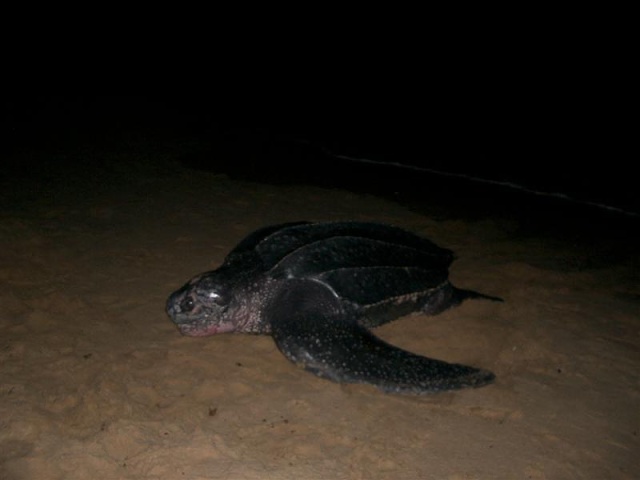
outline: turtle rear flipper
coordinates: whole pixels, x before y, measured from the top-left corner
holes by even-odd
[[[462,365],[449,363],[413,354],[393,346],[376,337],[358,323],[359,311],[341,302],[328,287],[314,280],[292,280],[287,282],[264,311],[265,319],[270,323],[273,337],[280,351],[294,363],[319,376],[341,383],[366,383],[374,385],[385,392],[423,394],[469,387],[483,386],[495,380],[491,372]]]

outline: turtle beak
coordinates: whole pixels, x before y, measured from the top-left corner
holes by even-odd
[[[173,318],[177,312],[175,310],[175,306],[174,308],[175,303],[173,300],[173,295],[171,295],[167,300],[165,310],[168,315]]]
[[[171,294],[167,300],[165,309],[168,315],[175,321],[176,317],[182,314],[187,313],[192,310],[193,305],[193,301],[189,297],[185,297],[184,293],[184,289],[181,289]]]

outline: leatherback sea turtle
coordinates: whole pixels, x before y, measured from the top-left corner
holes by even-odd
[[[316,375],[338,382],[372,384],[384,391],[421,394],[467,387],[478,387],[492,382],[495,376],[488,371],[419,356],[390,345],[373,335],[369,330],[408,313],[417,312],[434,315],[469,298],[501,299],[454,287],[448,280],[448,269],[454,254],[426,239],[398,228],[380,224],[355,222],[325,223],[300,222],[265,227],[249,235],[232,250],[218,269],[197,275],[168,298],[166,311],[184,336],[204,336],[227,332],[240,332],[272,335],[278,348],[288,359]]]

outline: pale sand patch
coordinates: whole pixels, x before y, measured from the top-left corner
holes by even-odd
[[[182,169],[171,163],[146,163],[133,158],[107,169],[44,180],[30,190],[14,184],[3,192],[0,228],[0,479],[384,479],[389,478],[484,479],[637,478],[640,420],[639,289],[633,263],[577,269],[553,267],[572,264],[566,249],[543,240],[513,236],[509,226],[496,221],[435,220],[384,199],[337,190],[308,187],[270,186],[231,180],[224,176]],[[411,229],[457,252],[451,275],[457,285],[504,297],[505,304],[472,301],[436,317],[411,316],[378,329],[378,335],[397,345],[436,358],[481,366],[497,373],[497,383],[486,388],[422,397],[386,395],[366,386],[339,386],[294,368],[278,351],[269,337],[231,335],[198,339],[181,337],[163,312],[165,297],[193,274],[216,267],[241,237],[263,225],[304,219],[381,221]]]

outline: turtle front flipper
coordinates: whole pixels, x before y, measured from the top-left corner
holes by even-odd
[[[346,305],[338,299],[328,286],[313,280],[290,280],[285,283],[264,311],[265,318],[271,325],[272,334],[279,349],[292,362],[319,376],[341,383],[362,383],[371,384],[386,392],[399,393],[424,394],[469,387],[479,387],[492,382],[495,378],[491,372],[457,364],[453,364],[413,354],[393,346],[379,339],[358,323],[359,313],[357,308]]]

